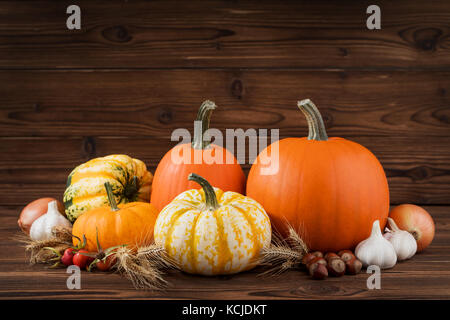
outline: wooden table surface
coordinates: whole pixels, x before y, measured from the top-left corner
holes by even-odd
[[[344,1],[228,1],[217,0],[167,1],[76,1],[81,9],[81,30],[68,30],[66,9],[73,1],[0,1],[0,298],[227,298],[231,299],[416,298],[450,298],[450,34],[450,4],[448,0],[377,0],[381,10],[381,30],[368,30],[366,9],[371,2],[356,0]],[[312,281],[302,272],[290,272],[278,278],[260,279],[254,271],[230,277],[203,278],[177,273],[168,276],[172,286],[163,293],[136,292],[129,281],[114,274],[83,274],[81,291],[68,291],[65,285],[67,274],[62,270],[48,270],[40,266],[29,266],[23,250],[9,238],[17,232],[16,219],[21,208],[33,199],[50,196],[61,199],[68,174],[76,166],[90,159],[120,152],[143,160],[153,173],[161,157],[176,143],[169,140],[175,128],[191,129],[199,105],[206,99],[214,100],[219,107],[212,116],[211,126],[222,131],[229,128],[280,129],[280,138],[307,136],[307,123],[295,106],[298,99],[311,98],[321,110],[329,136],[340,136],[362,144],[374,153],[382,164],[388,178],[391,204],[412,203],[426,206],[437,223],[437,234],[432,246],[423,253],[382,273],[382,290],[366,290],[367,274],[323,281]],[[250,166],[247,160],[243,167],[247,173]]]
[[[70,290],[65,286],[68,275],[64,269],[47,269],[42,265],[29,265],[24,251],[17,242],[9,239],[19,231],[16,222],[19,208],[2,206],[0,218],[0,299],[19,299],[120,299],[124,298],[137,299],[232,299],[236,300],[253,299],[372,299],[376,298],[389,299],[450,299],[450,206],[441,206],[425,207],[433,216],[436,222],[437,234],[431,246],[422,253],[416,255],[410,260],[398,264],[392,269],[381,272],[381,290],[369,290],[365,284],[369,275],[363,272],[355,276],[346,276],[339,278],[331,278],[321,281],[310,279],[306,273],[301,271],[291,271],[276,277],[262,278],[258,276],[262,269],[231,276],[207,277],[195,276],[173,271],[165,277],[171,284],[166,290],[159,292],[136,290],[128,280],[117,274],[96,272],[82,272],[80,290]]]

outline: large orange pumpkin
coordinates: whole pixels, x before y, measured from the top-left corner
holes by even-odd
[[[121,245],[127,245],[132,247],[148,245],[153,242],[153,236],[154,226],[158,213],[156,209],[149,203],[143,202],[131,202],[117,205],[117,200],[120,200],[120,195],[115,195],[110,183],[106,181],[105,186],[108,199],[110,205],[97,208],[91,210],[78,217],[74,224],[72,229],[73,239],[73,243],[76,247],[84,235],[87,241],[85,249],[91,252],[97,252],[97,237],[101,247],[105,249]],[[115,190],[118,193],[122,190]]]
[[[216,107],[215,103],[211,101],[204,101],[198,112],[197,121],[201,121],[201,128],[195,132],[192,143],[179,144],[166,153],[160,162],[155,172],[152,186],[151,203],[160,211],[177,196],[184,191],[198,188],[195,182],[190,181],[187,179],[190,173],[194,172],[200,175],[209,181],[214,186],[224,191],[233,191],[243,194],[245,191],[245,176],[241,167],[234,156],[226,148],[210,143],[204,139],[205,131],[209,129],[209,123],[212,112]],[[179,161],[180,155],[184,155],[184,161]],[[215,158],[217,161],[211,161]]]
[[[377,159],[369,150],[357,143],[338,137],[328,138],[320,112],[310,100],[306,99],[298,103],[298,107],[305,115],[309,128],[308,138],[288,138],[277,141],[260,154],[250,171],[247,183],[247,195],[262,204],[272,221],[273,227],[283,234],[286,234],[286,224],[291,224],[299,233],[311,249],[335,252],[342,249],[350,249],[369,236],[373,222],[379,219],[381,227],[385,225],[389,209],[389,193],[387,180],[383,168]],[[262,170],[269,165],[266,158],[264,163],[261,158],[262,154],[270,155],[278,150],[278,171],[266,176]],[[272,161],[276,161],[276,157],[272,157]]]

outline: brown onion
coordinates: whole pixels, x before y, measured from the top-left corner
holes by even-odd
[[[417,252],[420,252],[430,245],[435,235],[435,224],[430,214],[424,209],[418,206],[410,204],[403,204],[394,208],[390,211],[389,215],[395,222],[400,229],[410,232],[413,235],[417,242]]]
[[[38,218],[47,212],[48,207],[48,203],[57,199],[52,198],[49,197],[45,198],[41,198],[33,201],[28,204],[22,211],[18,220],[18,224],[22,231],[28,235],[29,235],[30,229],[33,222]],[[63,204],[58,200],[58,211],[65,216],[65,212]]]

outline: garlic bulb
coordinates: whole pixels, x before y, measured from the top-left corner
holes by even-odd
[[[393,246],[390,242],[383,237],[380,227],[379,220],[376,220],[373,224],[372,231],[370,237],[363,241],[358,244],[355,250],[355,255],[363,264],[366,267],[370,265],[378,265],[381,269],[385,269],[392,268],[396,264],[397,260],[397,255]]]
[[[41,216],[32,223],[30,230],[30,238],[33,240],[47,240],[52,238],[52,231],[53,227],[58,226],[69,228],[71,228],[71,224],[58,210],[57,201],[52,201],[48,203],[48,208],[47,213]]]
[[[415,239],[412,234],[407,231],[399,229],[395,222],[392,218],[388,218],[388,222],[390,227],[390,231],[387,227],[384,236],[393,246],[396,253],[399,261],[408,259],[412,257],[416,253],[417,249],[417,243]]]

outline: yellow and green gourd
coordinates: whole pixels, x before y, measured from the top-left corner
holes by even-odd
[[[169,256],[177,262],[182,270],[189,273],[205,275],[232,274],[251,269],[256,265],[262,249],[270,245],[271,237],[271,226],[269,218],[262,206],[254,200],[235,192],[224,192],[218,188],[214,188],[203,178],[195,174],[190,174],[189,179],[198,183],[202,186],[201,190],[191,189],[180,194],[160,212],[156,221],[154,232],[155,243],[161,245],[166,251]]]
[[[96,158],[78,166],[72,171],[68,177],[64,198],[65,211],[69,220],[73,222],[82,214],[92,209],[101,207],[108,204],[108,197],[104,186],[105,182],[109,182],[118,204],[138,201],[149,202],[151,191],[153,176],[147,169],[145,164],[140,160],[132,158],[126,155],[110,155],[100,158]]]

